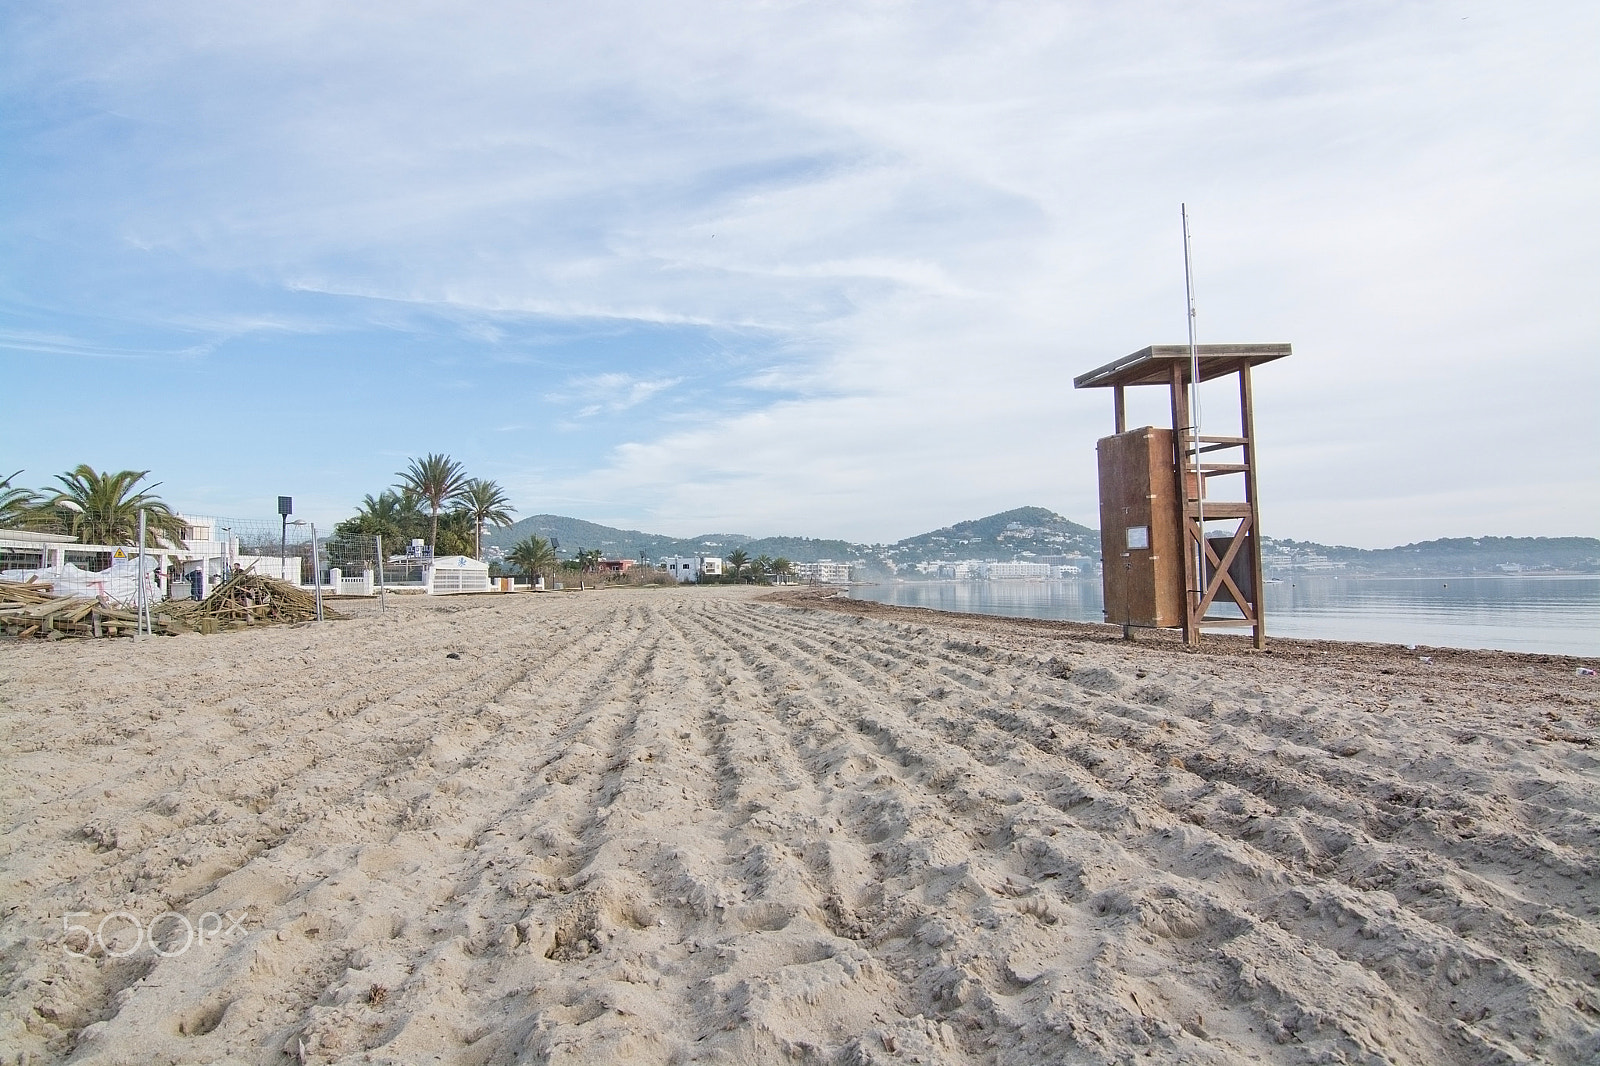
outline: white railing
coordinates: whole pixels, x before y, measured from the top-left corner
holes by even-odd
[[[375,594],[376,584],[373,570],[366,570],[359,576],[345,576],[339,568],[330,568],[329,573],[328,592],[333,595],[350,596],[371,596]]]

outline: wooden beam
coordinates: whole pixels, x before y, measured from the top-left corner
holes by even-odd
[[[1249,504],[1239,502],[1219,502],[1208,498],[1205,502],[1204,509],[1207,520],[1215,519],[1220,520],[1250,517],[1251,511]],[[1186,513],[1188,517],[1194,518],[1198,517],[1198,503],[1191,501],[1186,504]]]

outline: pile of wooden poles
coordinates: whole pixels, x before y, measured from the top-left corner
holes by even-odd
[[[202,601],[174,601],[158,605],[157,614],[171,632],[193,632],[210,633],[266,624],[285,624],[315,620],[317,616],[314,595],[287,582],[240,570],[230,575]],[[325,608],[323,614],[324,619],[340,618],[335,612]]]
[[[94,597],[53,596],[51,583],[36,582],[20,583],[0,580],[0,628],[23,638],[32,637],[55,639],[70,636],[89,637],[134,635],[138,625],[138,613],[129,609],[105,606]]]
[[[235,572],[201,601],[165,601],[151,605],[151,631],[158,634],[213,633],[262,625],[287,624],[316,620],[315,596],[292,584],[248,572]],[[50,582],[20,583],[0,580],[0,629],[22,638],[133,636],[138,630],[138,614],[133,608],[105,605],[93,597],[54,596]],[[325,607],[322,615],[327,620],[341,617]]]

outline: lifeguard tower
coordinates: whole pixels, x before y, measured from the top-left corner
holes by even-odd
[[[1113,388],[1116,433],[1097,442],[1105,620],[1122,625],[1128,638],[1136,627],[1181,628],[1187,645],[1198,645],[1202,626],[1250,627],[1257,649],[1265,645],[1251,368],[1292,354],[1290,344],[1153,345],[1075,378],[1075,388]],[[1239,415],[1237,436],[1200,435],[1191,417],[1190,390],[1197,370],[1200,383],[1229,375],[1238,375]],[[1170,390],[1171,428],[1144,427],[1128,430],[1126,423],[1126,388],[1145,385],[1165,386]],[[1243,479],[1236,493],[1212,490],[1216,478]]]

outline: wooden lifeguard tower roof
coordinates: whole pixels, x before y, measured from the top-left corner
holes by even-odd
[[[1178,364],[1183,380],[1188,381],[1191,353],[1188,345],[1153,345],[1074,378],[1075,388],[1151,385],[1170,385],[1173,365]],[[1197,346],[1200,380],[1205,381],[1237,372],[1245,368],[1291,355],[1291,345],[1287,343],[1263,344],[1206,344]]]

